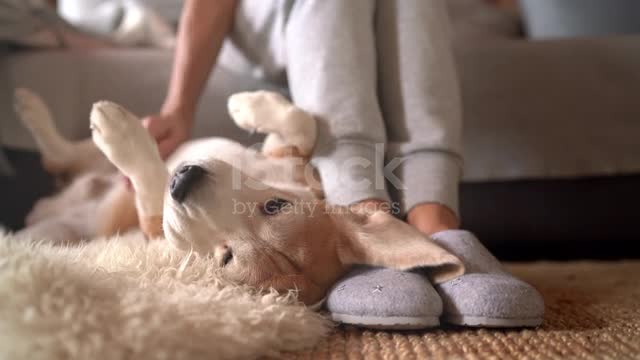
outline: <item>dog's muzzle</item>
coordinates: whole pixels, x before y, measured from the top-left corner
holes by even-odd
[[[170,182],[169,191],[172,198],[178,203],[182,203],[196,182],[204,176],[205,171],[202,167],[195,165],[184,165],[177,169]]]

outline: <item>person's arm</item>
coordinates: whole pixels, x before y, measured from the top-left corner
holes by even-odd
[[[188,138],[193,122],[198,102],[223,43],[225,37],[232,27],[237,0],[189,0],[184,2],[184,6],[179,27],[172,74],[167,95],[159,114],[145,118],[143,123],[152,136],[157,140],[161,156],[166,157]]]

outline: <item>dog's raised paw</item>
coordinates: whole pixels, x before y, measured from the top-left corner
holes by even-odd
[[[14,93],[14,108],[19,118],[27,128],[33,132],[53,127],[52,119],[47,106],[40,96],[32,91],[25,88],[17,88]]]
[[[270,134],[263,148],[264,152],[268,153],[275,149],[286,147],[297,147],[299,155],[306,156],[310,154],[315,143],[316,133],[315,119],[309,114],[294,105],[279,93],[267,91],[258,91],[256,92],[245,92],[236,94],[230,97],[228,103],[228,109],[231,116],[239,127],[252,132],[268,133]]]
[[[91,112],[90,119],[93,140],[96,145],[114,165],[127,175],[134,173],[146,162],[151,161],[155,157],[159,159],[155,142],[143,127],[139,119],[121,106],[108,101],[101,101],[94,104]]]
[[[292,107],[291,103],[279,93],[267,91],[257,91],[255,92],[244,92],[235,94],[230,97],[228,101],[228,110],[231,116],[239,127],[248,131],[266,133],[275,131],[276,123],[282,118],[282,114]]]
[[[115,141],[122,139],[122,136],[134,133],[136,126],[136,120],[134,116],[117,104],[107,101],[101,101],[94,103],[92,108],[90,117],[91,129],[98,132],[103,137],[107,140],[112,140],[111,137]]]

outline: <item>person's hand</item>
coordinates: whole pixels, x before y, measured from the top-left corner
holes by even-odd
[[[430,235],[440,231],[455,229],[459,228],[459,222],[457,217],[454,212],[447,207],[443,205],[435,203],[427,203],[423,204],[420,204],[412,208],[407,215],[407,222],[425,234]]]
[[[146,117],[141,121],[143,125],[154,139],[156,140],[161,157],[165,159],[179,147],[184,142],[188,139],[193,122],[193,116],[178,112],[164,112],[159,114]]]

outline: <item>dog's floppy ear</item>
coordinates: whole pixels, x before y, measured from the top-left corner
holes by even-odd
[[[436,244],[426,236],[408,224],[396,218],[387,212],[379,211],[367,213],[356,213],[348,211],[333,217],[343,233],[338,248],[338,254],[342,263],[346,265],[357,264],[387,267],[399,270],[408,270],[418,268],[423,268],[435,283],[440,283],[464,274],[464,266],[459,259]]]

